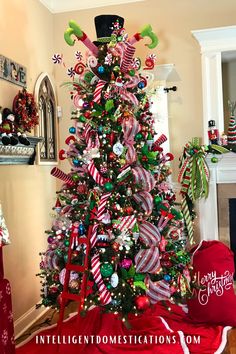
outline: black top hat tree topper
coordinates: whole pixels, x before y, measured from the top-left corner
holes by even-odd
[[[82,41],[87,48],[96,56],[98,53],[98,49],[95,44],[101,44],[105,42],[109,42],[111,38],[112,33],[118,29],[118,25],[119,23],[119,29],[123,28],[124,20],[122,17],[115,15],[102,15],[95,17],[95,23],[98,40],[93,43],[74,20],[69,20],[69,28],[65,31],[64,36],[66,42],[72,47],[76,41],[71,39],[72,35],[75,35],[77,39]],[[156,47],[158,43],[158,39],[154,32],[153,33],[151,25],[146,25],[141,31],[135,34],[130,38],[128,40],[128,44],[132,45],[145,37],[149,37],[151,39],[151,43],[147,45],[150,50]]]
[[[124,18],[114,15],[98,15],[100,16],[96,16],[94,20],[95,24],[96,31],[97,37],[97,41],[92,42],[97,45],[101,45],[103,43],[107,43],[111,41],[113,32],[116,32],[116,34],[120,33],[123,29],[124,23]]]

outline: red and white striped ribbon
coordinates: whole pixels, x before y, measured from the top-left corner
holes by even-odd
[[[158,247],[152,246],[148,249],[142,249],[136,254],[135,258],[136,272],[139,273],[149,273],[153,274],[157,272],[160,268],[160,262],[159,251]]]
[[[92,230],[90,240],[91,247],[92,249],[95,245],[97,241],[97,231],[99,224],[94,224]]]
[[[95,88],[93,95],[93,101],[97,103],[100,103],[101,99],[102,90],[106,83],[107,82],[103,80],[99,80]]]
[[[111,193],[105,193],[101,198],[98,205],[97,212],[97,219],[98,221],[102,221],[103,218],[105,213],[106,204],[111,195]]]
[[[153,199],[152,195],[148,192],[144,191],[142,191],[133,195],[134,200],[139,204],[140,204],[143,209],[146,213],[148,215],[150,215],[152,213],[153,207]]]
[[[132,169],[133,176],[134,174],[135,182],[136,184],[140,184],[142,190],[149,192],[155,187],[156,182],[154,177],[150,172],[146,170],[143,167],[137,166]]]
[[[136,152],[133,146],[134,144],[134,139],[135,135],[139,132],[140,128],[139,122],[133,117],[135,116],[131,116],[127,119],[124,119],[122,123],[122,128],[124,135],[124,142],[128,149],[127,153],[126,154],[126,162],[130,164],[136,161],[137,157]]]
[[[99,148],[100,144],[99,138],[97,132],[93,129],[92,128],[89,123],[86,123],[85,128],[83,132],[83,136],[85,139],[87,146],[87,150],[93,148]]]
[[[118,219],[120,223],[118,224],[117,229],[120,229],[118,230],[123,231],[125,229],[133,229],[134,226],[136,222],[136,217],[134,215],[130,215],[130,216],[121,217]]]
[[[95,166],[93,159],[89,164],[88,167],[88,171],[91,176],[92,176],[96,183],[103,186],[108,180],[108,179],[103,177]]]
[[[59,179],[63,181],[69,185],[73,185],[75,184],[72,178],[62,171],[56,167],[54,167],[51,171],[51,175],[58,178]]]
[[[99,255],[95,254],[92,258],[91,263],[91,270],[95,281],[98,287],[99,291],[100,295],[99,293],[100,300],[103,305],[105,305],[111,302],[112,299],[109,291],[105,285],[102,278],[100,270],[100,259]]]
[[[135,53],[135,47],[133,46],[128,42],[126,43],[126,47],[123,58],[122,57],[121,67],[121,71],[123,72],[127,72],[132,61],[134,53]]]
[[[181,183],[185,172],[187,167],[189,163],[190,158],[188,157],[187,157],[182,165],[182,166],[179,172],[178,177],[178,182]]]
[[[154,304],[158,302],[158,301],[167,300],[171,297],[170,285],[166,282],[163,280],[158,281],[153,283],[149,277],[148,284],[148,289],[146,292],[146,294],[149,298],[151,303]]]
[[[157,226],[154,225],[149,222],[145,221],[143,221],[139,226],[140,239],[145,243],[145,245],[150,247],[153,246],[157,246],[157,245],[161,238],[160,232]]]

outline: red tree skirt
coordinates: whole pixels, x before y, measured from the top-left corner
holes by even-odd
[[[87,313],[86,317],[78,319],[76,315],[64,322],[60,338],[59,338],[56,326],[51,327],[38,333],[26,343],[22,343],[16,350],[16,354],[76,354],[80,353],[87,354],[106,354],[110,353],[115,354],[142,352],[144,354],[156,353],[161,354],[189,354],[221,354],[226,344],[227,331],[232,327],[214,326],[194,324],[183,311],[181,307],[172,305],[170,312],[161,305],[156,305],[146,311],[143,315],[130,317],[130,321],[131,329],[127,329],[119,318],[119,317],[112,314],[102,314],[99,308],[95,308]],[[85,342],[90,339],[89,345]],[[116,339],[116,344],[111,342]],[[75,340],[73,344],[68,342]],[[95,343],[90,343],[93,339]]]

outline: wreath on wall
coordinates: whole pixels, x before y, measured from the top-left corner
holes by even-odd
[[[13,111],[15,116],[15,120],[20,132],[31,132],[34,127],[39,124],[39,119],[37,106],[35,101],[34,98],[33,94],[29,93],[24,87],[15,97],[13,103]]]

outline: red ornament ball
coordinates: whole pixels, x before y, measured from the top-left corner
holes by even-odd
[[[119,247],[120,245],[116,242],[115,241],[112,245],[112,248],[116,251],[120,250],[119,249]]]
[[[53,275],[53,280],[54,282],[58,282],[59,280],[59,274],[57,273]]]
[[[109,156],[109,160],[111,161],[114,161],[117,157],[115,153],[114,152],[110,152],[108,158]]]
[[[143,311],[149,308],[150,304],[149,298],[145,295],[141,295],[135,298],[135,302],[137,309]]]

